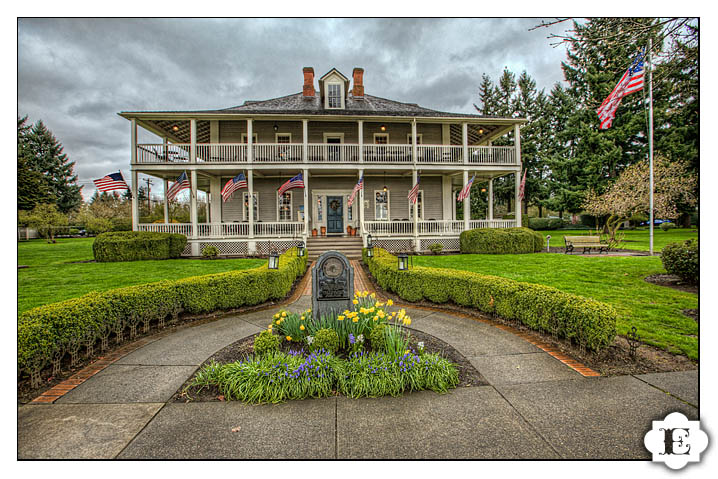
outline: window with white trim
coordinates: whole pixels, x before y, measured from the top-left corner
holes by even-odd
[[[278,196],[278,221],[292,221],[292,191],[284,192],[281,196]]]
[[[247,133],[242,133],[241,136],[241,142],[243,143],[247,143]],[[254,144],[258,143],[257,138],[258,140],[257,133],[253,133],[252,138],[253,138],[253,142]]]
[[[327,86],[327,100],[328,108],[342,108],[342,85],[337,83],[328,83]]]
[[[423,190],[419,190],[417,199],[418,215],[419,220],[424,220],[423,199]],[[409,219],[413,221],[413,214],[414,210],[413,205],[409,201]],[[409,191],[407,191],[407,202],[408,200],[408,195]]]
[[[421,145],[422,143],[422,138],[423,134],[419,133],[417,135],[417,145]],[[412,134],[410,133],[408,134],[407,135],[407,143],[409,144],[413,144],[412,139]]]
[[[377,144],[388,144],[389,140],[389,134],[387,133],[375,133],[374,136],[374,143]]]
[[[249,219],[249,193],[244,191],[243,196],[243,219],[248,222]],[[258,192],[253,192],[253,200],[254,205],[253,212],[253,218],[255,222],[258,220]]]
[[[389,221],[389,190],[386,191],[382,190],[375,190],[375,221]]]
[[[291,133],[276,133],[275,135],[276,143],[279,144],[290,144],[291,142]]]

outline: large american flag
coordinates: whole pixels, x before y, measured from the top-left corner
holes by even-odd
[[[467,183],[458,195],[457,200],[458,201],[460,202],[465,200],[469,196],[469,192],[475,177],[475,175],[472,176],[472,177]]]
[[[363,176],[362,176],[357,183],[354,188],[351,194],[347,203],[347,207],[351,207],[354,201],[356,194],[359,190],[363,189],[364,185],[364,181]]]
[[[417,182],[409,192],[408,197],[409,203],[413,205],[417,202],[418,197],[419,193],[419,182],[420,184],[419,178],[417,178]]]
[[[644,51],[640,52],[632,64],[624,74],[609,96],[605,99],[596,111],[601,122],[600,129],[607,129],[611,127],[612,122],[615,117],[616,111],[621,102],[622,98],[629,94],[643,89],[645,69],[643,59],[645,52],[645,48]]]
[[[239,174],[228,181],[223,188],[221,192],[223,202],[226,202],[232,195],[235,190],[242,188],[247,188],[248,184],[245,176],[241,171]]]
[[[304,185],[302,173],[300,173],[294,177],[290,179],[281,186],[278,191],[279,196],[283,195],[287,190],[295,188],[304,188]]]
[[[168,190],[166,196],[168,201],[174,200],[178,193],[183,190],[190,188],[190,184],[185,171],[183,172]]]
[[[525,191],[525,186],[527,170],[525,168],[523,178],[520,185],[519,193],[518,197],[520,202],[523,200]]]
[[[122,175],[120,172],[107,175],[99,179],[93,180],[93,182],[99,191],[104,192],[114,190],[124,189],[129,190],[129,188]]]

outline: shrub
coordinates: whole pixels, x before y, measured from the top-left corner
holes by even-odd
[[[289,293],[294,282],[306,269],[306,257],[298,257],[293,248],[279,258],[279,270],[269,270],[266,265],[253,269],[193,277],[174,281],[164,281],[100,292],[95,292],[76,298],[35,308],[22,313],[18,319],[18,369],[34,373],[51,361],[53,350],[67,349],[67,344],[76,344],[86,339],[106,338],[116,328],[121,331],[129,323],[158,321],[182,311],[194,314],[241,307],[283,298]]]
[[[528,228],[507,228],[503,229],[487,228],[482,228],[465,231],[460,234],[460,252],[465,253],[488,254],[510,254],[531,253],[541,251],[544,245],[544,236]]]
[[[434,254],[440,254],[443,249],[443,245],[439,243],[434,243],[430,245],[429,245],[428,249]]]
[[[177,234],[149,232],[138,232],[109,232],[98,235],[93,244],[93,252],[95,260],[99,262],[131,261],[144,260],[154,260],[176,258],[180,256],[187,242],[186,236]]]
[[[273,334],[270,330],[265,330],[260,333],[257,337],[254,342],[254,350],[255,354],[260,355],[264,355],[273,352],[279,351],[280,340],[278,336]]]
[[[673,274],[678,276],[685,281],[694,284],[699,284],[699,245],[697,240],[689,240],[682,242],[670,243],[664,247],[661,253],[661,259],[664,267],[669,274]]]
[[[565,224],[561,218],[528,218],[528,227],[533,230],[553,230],[560,229]]]
[[[204,246],[201,252],[202,256],[208,258],[214,259],[218,257],[219,253],[219,251],[217,247],[212,245],[207,245],[205,246]]]
[[[546,286],[519,282],[505,278],[452,269],[415,267],[408,271],[398,271],[395,257],[383,249],[375,248],[374,256],[369,259],[364,251],[363,260],[380,286],[399,295],[402,299],[413,302],[424,299],[436,303],[445,303],[451,301],[457,305],[474,308],[484,313],[497,315],[507,320],[517,320],[532,329],[556,334],[592,350],[599,350],[611,344],[616,334],[617,312],[609,305],[568,293]]]
[[[112,231],[113,227],[111,220],[104,218],[99,218],[93,217],[86,220],[85,225],[85,229],[89,234],[98,235],[107,232]]]
[[[677,228],[675,227],[677,226],[673,223],[663,223],[660,225],[660,229],[664,231],[666,231]]]
[[[339,348],[339,337],[337,333],[334,329],[328,329],[324,328],[316,332],[311,346],[313,350],[323,350],[332,353],[336,352]]]
[[[372,329],[372,330],[369,334],[369,340],[373,349],[380,351],[386,351],[385,331],[389,326],[386,324],[381,324]]]

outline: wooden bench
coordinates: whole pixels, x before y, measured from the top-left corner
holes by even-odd
[[[600,242],[600,236],[564,236],[565,246],[565,253],[567,254],[573,252],[575,247],[583,247],[583,253],[590,252],[592,248],[598,249],[599,253],[604,252],[608,253],[608,245]]]

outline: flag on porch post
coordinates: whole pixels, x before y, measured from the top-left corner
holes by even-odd
[[[356,194],[359,190],[363,189],[364,183],[363,175],[357,183],[354,188],[348,200],[347,205],[349,207],[351,207],[354,201]]]
[[[623,97],[629,94],[643,89],[645,71],[644,66],[643,57],[645,53],[645,49],[638,54],[638,55],[631,66],[629,67],[613,90],[596,111],[601,122],[600,129],[606,129],[610,128],[617,109]]]
[[[524,197],[527,169],[525,169],[524,172],[523,178],[520,185],[518,200],[520,202],[522,201]]]
[[[248,185],[247,180],[242,171],[238,175],[228,181],[222,189],[221,194],[224,203],[232,196],[233,192],[241,188],[247,188]]]
[[[114,190],[123,189],[130,190],[122,175],[120,172],[107,175],[99,179],[93,180],[93,182],[99,191],[104,192]]]
[[[469,192],[474,180],[475,176],[474,174],[472,177],[467,183],[461,191],[457,197],[457,201],[460,202],[464,201],[469,195]]]
[[[168,190],[166,195],[168,201],[174,200],[178,193],[183,190],[190,188],[190,184],[185,171],[183,172]]]
[[[414,205],[417,201],[419,193],[419,186],[420,180],[418,176],[417,177],[417,182],[409,192],[408,197],[410,204]]]
[[[279,188],[278,193],[279,196],[283,195],[283,193],[290,189],[297,188],[304,188],[304,185],[302,173],[299,174],[292,178],[288,180]]]

